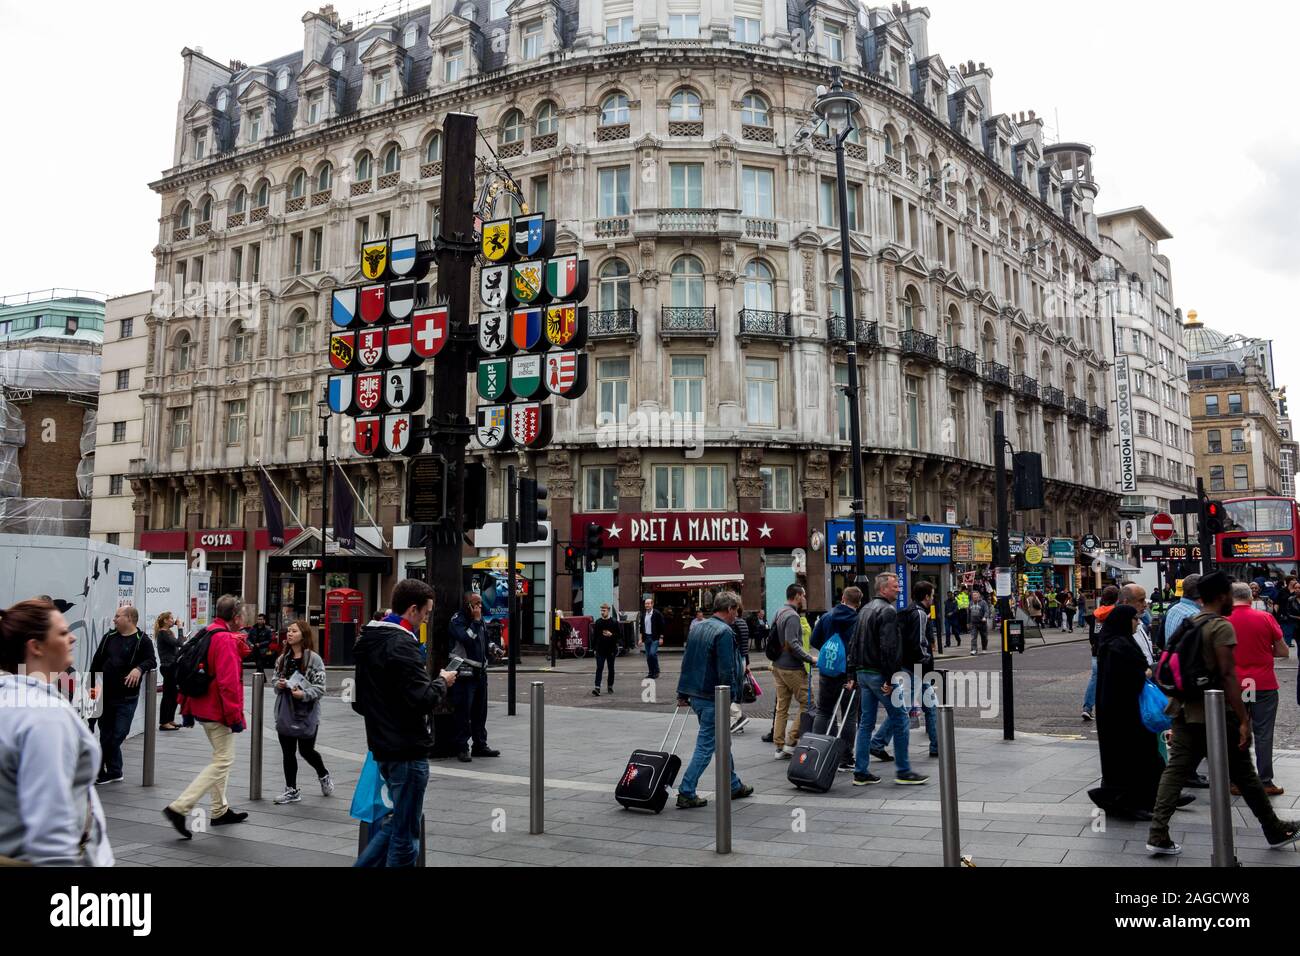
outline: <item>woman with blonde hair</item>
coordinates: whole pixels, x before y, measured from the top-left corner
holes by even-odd
[[[276,693],[275,724],[282,751],[286,788],[274,801],[278,805],[298,802],[302,799],[297,784],[297,757],[299,753],[316,772],[324,796],[332,795],[334,788],[332,779],[315,747],[320,715],[320,701],[326,689],[326,676],[323,661],[315,651],[313,630],[305,621],[296,621],[287,626],[286,645],[276,662],[272,685]]]
[[[174,720],[177,704],[177,691],[175,681],[175,664],[180,642],[172,628],[177,621],[171,611],[165,611],[156,618],[154,636],[159,662],[159,671],[163,679],[162,700],[159,715],[159,731],[175,731],[179,729]]]

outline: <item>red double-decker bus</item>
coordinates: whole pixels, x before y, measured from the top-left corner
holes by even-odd
[[[1271,580],[1277,580],[1297,572],[1300,558],[1300,511],[1296,500],[1277,497],[1252,497],[1226,500],[1224,504],[1232,529],[1215,537],[1215,552],[1217,560],[1233,578],[1252,581],[1262,577]]]

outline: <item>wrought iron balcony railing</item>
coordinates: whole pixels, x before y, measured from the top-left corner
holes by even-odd
[[[950,370],[960,373],[964,372],[973,376],[979,376],[979,360],[975,353],[958,346],[949,346],[946,350],[946,363]]]
[[[1042,401],[1045,406],[1060,409],[1065,409],[1065,394],[1061,389],[1050,386],[1045,386],[1042,390]]]
[[[744,309],[739,314],[739,335],[744,336],[753,336],[777,338],[788,338],[792,336],[790,313]]]
[[[1108,417],[1108,413],[1106,409],[1101,406],[1090,406],[1089,413],[1090,422],[1102,428],[1109,428]]]
[[[588,334],[592,338],[636,337],[637,333],[637,324],[638,314],[636,309],[627,309],[599,311],[589,314]]]
[[[1082,419],[1088,419],[1088,407],[1087,403],[1083,398],[1071,397],[1067,399],[1067,413],[1072,417]]]
[[[870,347],[876,347],[880,345],[878,323],[868,321],[864,319],[858,319],[855,324],[856,339],[858,344]],[[828,328],[828,339],[834,344],[844,343],[847,339],[847,322],[843,316],[834,315],[829,319]]]
[[[901,333],[900,340],[901,351],[905,354],[918,356],[935,362],[939,362],[939,343],[937,337],[915,330],[906,330]]]
[[[1011,376],[1011,371],[1009,367],[993,361],[984,361],[983,366],[983,376],[986,382],[991,385],[1005,389],[1010,388]]]
[[[715,336],[717,332],[716,307],[661,307],[660,335]]]
[[[1019,395],[1028,398],[1038,399],[1039,395],[1039,384],[1037,380],[1025,374],[1019,374],[1015,376],[1013,384],[1013,390]]]

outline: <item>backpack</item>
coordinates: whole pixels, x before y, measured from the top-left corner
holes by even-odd
[[[818,653],[816,666],[820,674],[827,677],[838,677],[846,674],[846,650],[842,639],[837,632],[833,632],[824,642]]]
[[[1152,624],[1149,630],[1149,635],[1154,649],[1160,651],[1164,649],[1165,643],[1165,617],[1162,615],[1153,618]]]
[[[772,662],[779,660],[783,652],[783,641],[780,635],[779,623],[783,615],[787,613],[796,613],[787,604],[773,620],[768,632],[764,647],[765,656]]]
[[[208,657],[212,637],[216,630],[214,626],[209,625],[198,632],[179,648],[176,656],[174,677],[178,693],[188,697],[200,697],[206,694],[215,675],[211,672]]]
[[[1169,639],[1166,647],[1161,655],[1154,671],[1155,683],[1168,695],[1183,702],[1199,699],[1206,690],[1222,688],[1222,679],[1218,671],[1206,668],[1204,654],[1204,638],[1202,624],[1190,619],[1183,622]]]

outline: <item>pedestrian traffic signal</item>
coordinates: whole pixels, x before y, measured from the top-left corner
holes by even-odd
[[[595,523],[589,523],[586,528],[585,551],[585,569],[590,572],[594,572],[597,568],[599,560],[605,555],[602,541],[605,528]]]
[[[1203,502],[1200,519],[1202,528],[1211,535],[1221,534],[1227,529],[1228,521],[1225,507],[1221,501],[1207,500]]]
[[[576,573],[579,569],[579,557],[577,549],[571,544],[565,546],[564,551],[564,566],[567,573],[572,574]]]
[[[523,543],[545,541],[548,533],[541,523],[548,519],[547,509],[543,503],[549,496],[547,489],[533,478],[522,478],[519,482],[519,527],[518,542]]]
[[[1038,510],[1044,508],[1044,489],[1041,454],[1032,452],[1016,452],[1013,457],[1013,495],[1015,510],[1020,511]]]
[[[480,529],[487,523],[487,469],[482,463],[469,462],[464,465],[463,503],[463,530],[467,531]]]

